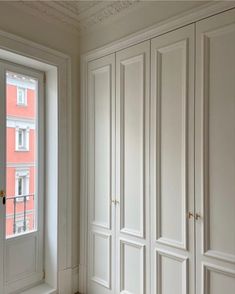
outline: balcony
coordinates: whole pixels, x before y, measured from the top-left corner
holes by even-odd
[[[35,195],[33,194],[25,194],[27,195],[13,196],[8,196],[6,199],[6,237],[8,238],[13,237],[16,235],[27,233],[35,230]]]

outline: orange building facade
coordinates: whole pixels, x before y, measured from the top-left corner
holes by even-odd
[[[35,146],[36,138],[36,82],[32,79],[8,72],[7,75],[6,102],[6,111],[7,117],[6,126],[7,144],[6,151],[7,149],[6,183],[6,237],[31,231],[35,228],[35,176],[36,150]]]

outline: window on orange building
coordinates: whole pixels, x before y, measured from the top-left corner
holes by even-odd
[[[29,200],[29,170],[17,170],[16,172],[16,176],[15,193],[16,201],[18,202],[22,202],[26,199],[27,200]],[[25,199],[22,197],[20,196],[26,196]]]
[[[17,105],[22,106],[27,106],[27,89],[22,87],[17,87]]]
[[[29,128],[22,128],[16,127],[16,150],[19,151],[29,151],[29,132],[30,132]]]
[[[16,234],[20,234],[29,230],[30,226],[28,225],[30,225],[29,220],[27,217],[24,223],[24,218],[22,217],[18,217],[16,220],[15,224],[15,228]]]

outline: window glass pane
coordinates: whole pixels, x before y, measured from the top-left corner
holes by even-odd
[[[22,195],[23,194],[22,191],[22,184],[23,178],[19,178],[18,181],[18,195]]]
[[[6,237],[9,238],[21,234],[31,232],[37,229],[37,209],[37,173],[37,95],[38,81],[31,77],[7,71],[6,76],[6,128],[7,140],[6,144],[7,156],[6,173],[7,177],[6,188]],[[19,103],[25,107],[18,107]]]
[[[19,146],[22,146],[23,144],[22,131],[23,130],[19,130],[18,139],[19,144],[18,142]]]

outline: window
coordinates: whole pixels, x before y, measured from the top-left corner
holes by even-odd
[[[22,129],[20,129],[18,133],[18,147],[21,148],[25,148],[26,134],[26,130]]]
[[[29,230],[30,228],[29,219],[26,218],[25,223],[24,222],[23,216],[22,218],[16,220],[15,225],[15,232],[16,234],[20,234]]]
[[[29,170],[17,170],[16,172],[16,176],[15,193],[16,201],[18,202],[22,202],[24,201],[24,197],[16,197],[19,196],[23,196],[28,195],[26,198],[26,200],[29,200]]]
[[[30,129],[28,128],[21,128],[17,127],[16,130],[16,151],[29,151],[29,137]]]
[[[22,106],[27,106],[27,93],[26,88],[21,87],[17,87],[17,105]]]
[[[25,177],[19,177],[18,180],[18,191],[17,195],[22,196],[23,194],[23,184],[25,180]]]

